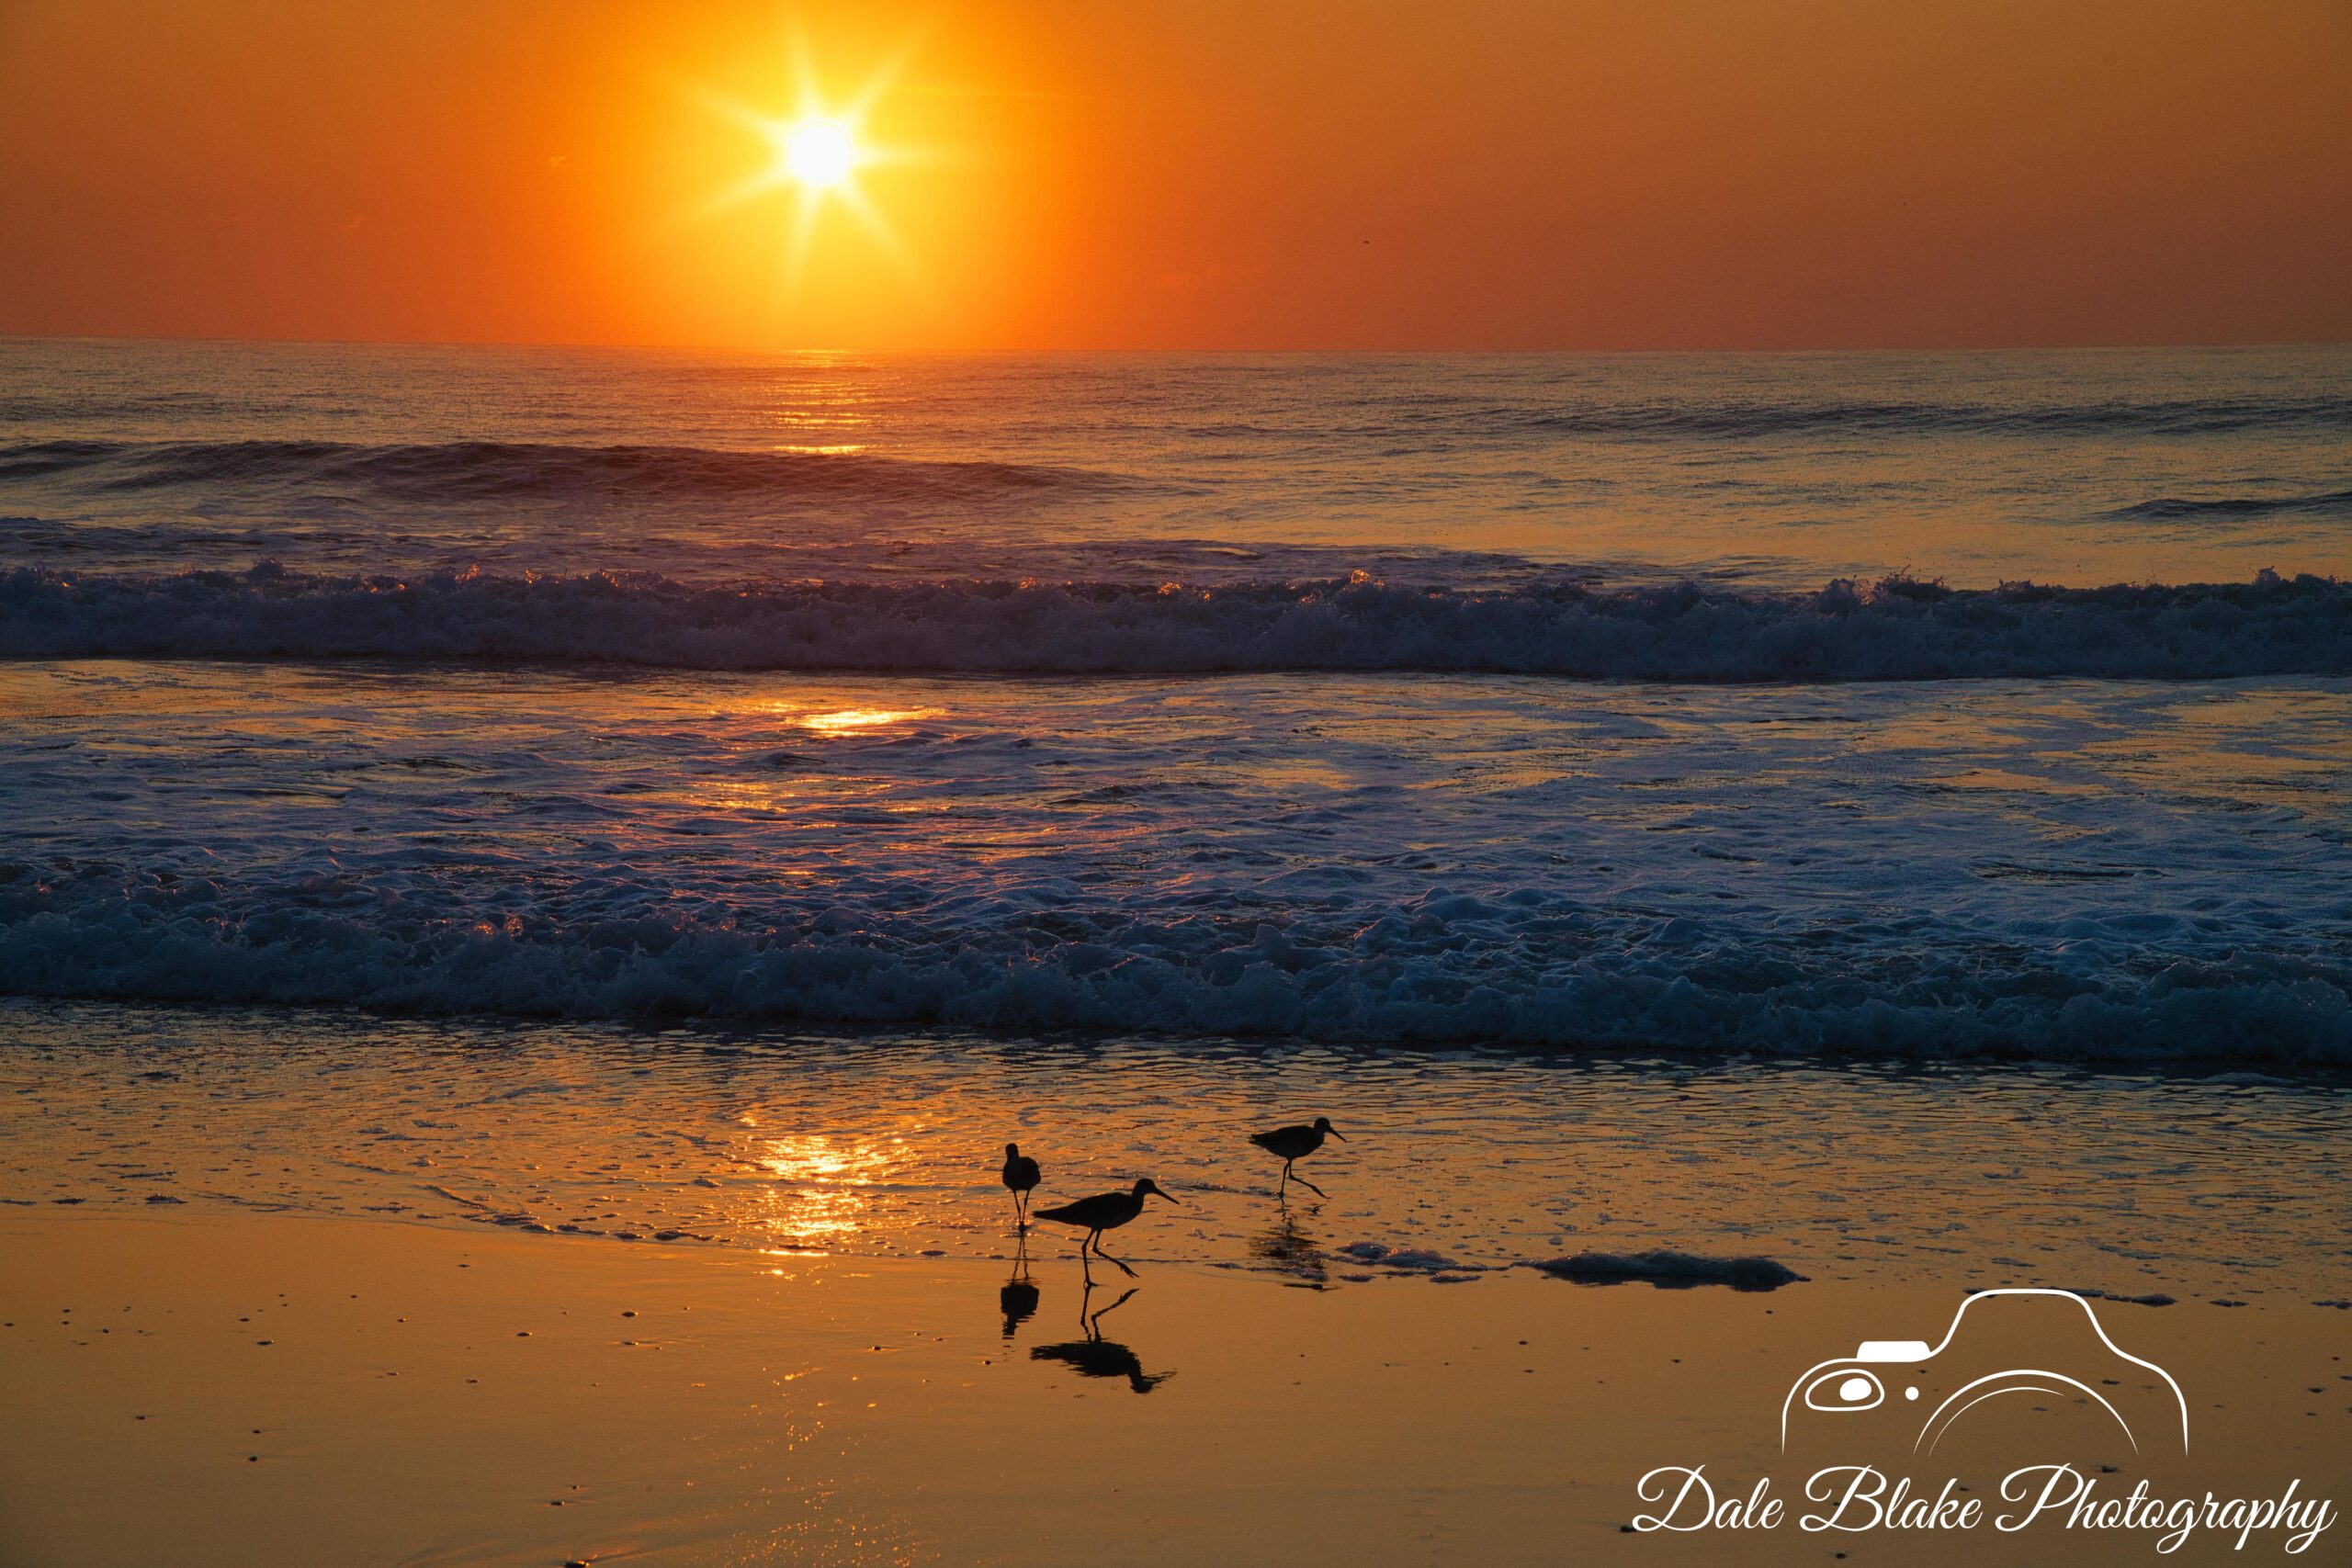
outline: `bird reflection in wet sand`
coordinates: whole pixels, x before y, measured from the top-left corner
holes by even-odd
[[[1012,1275],[1000,1289],[1000,1308],[1003,1316],[1003,1337],[1008,1342],[1013,1338],[1019,1326],[1036,1313],[1040,1298],[1039,1288],[1030,1280],[1025,1236],[1014,1258]]]
[[[1128,1287],[1114,1303],[1090,1316],[1086,1308],[1095,1286],[1090,1278],[1083,1290],[1080,1316],[1084,1339],[1034,1348],[1031,1352],[1032,1360],[1061,1361],[1087,1378],[1125,1378],[1133,1392],[1145,1394],[1173,1375],[1172,1371],[1147,1374],[1136,1354],[1125,1345],[1102,1337],[1100,1319],[1123,1305],[1136,1293],[1136,1287]]]
[[[1292,1277],[1288,1282],[1294,1287],[1321,1291],[1329,1288],[1329,1259],[1317,1244],[1299,1230],[1285,1206],[1277,1226],[1251,1241],[1252,1254],[1273,1271]]]
[[[1148,1178],[1136,1180],[1130,1190],[1097,1194],[1068,1204],[1035,1213],[1037,1218],[1084,1229],[1089,1233],[1080,1247],[1081,1263],[1091,1285],[1091,1269],[1085,1268],[1089,1247],[1133,1279],[1136,1273],[1126,1263],[1101,1250],[1101,1233],[1125,1225],[1141,1214],[1147,1196],[1157,1196],[1172,1204],[1179,1202]]]

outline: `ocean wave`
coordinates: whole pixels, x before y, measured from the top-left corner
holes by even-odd
[[[286,491],[353,493],[428,505],[569,499],[806,498],[892,502],[1033,500],[1135,488],[1141,482],[1109,473],[1056,466],[976,461],[930,461],[852,453],[741,450],[653,445],[575,446],[473,441],[395,445],[270,440],[183,442],[51,440],[0,445],[0,485],[48,480],[108,492],[228,489],[244,498]]]
[[[2117,509],[2111,515],[2120,518],[2150,521],[2248,518],[2289,514],[2352,513],[2352,489],[2299,495],[2233,496],[2204,498],[2159,497]]]
[[[2061,964],[2004,944],[1939,940],[1878,963],[1826,963],[1816,945],[1736,922],[1632,915],[1533,888],[1430,892],[1392,907],[1274,919],[1172,908],[1154,917],[1057,905],[935,919],[816,899],[763,919],[698,920],[668,913],[595,920],[437,903],[351,878],[156,874],[110,862],[66,864],[0,863],[0,993],[62,998],[353,1006],[399,1012],[611,1019],[705,1018],[850,1026],[949,1025],[1012,1032],[1089,1031],[1191,1038],[1258,1036],[1431,1046],[1607,1047],[1923,1058],[2352,1064],[2352,973],[2338,957],[2243,949],[2199,957],[2167,954],[2132,914],[2067,922],[2081,953],[2113,947],[2107,961]]]
[[[1604,591],[1573,581],[1477,591],[1351,580],[1149,585],[1071,581],[816,582],[707,588],[638,574],[545,577],[445,572],[411,579],[306,577],[266,562],[246,573],[191,572],[171,577],[65,573],[39,568],[0,571],[0,657],[25,659],[104,656],[594,661],[704,669],[805,669],[1082,674],[1312,671],[1485,672],[1616,680],[1736,682],[2077,677],[2156,680],[2352,673],[2352,585],[2331,578],[2261,576],[2249,583],[2064,588],[2021,583],[1966,592],[1898,576],[1797,595],[1682,584]]]
[[[1713,402],[1684,400],[1604,402],[1532,412],[1516,408],[1493,410],[1489,417],[1517,428],[1568,434],[1739,439],[1806,434],[2052,436],[2082,435],[2192,436],[2262,431],[2322,431],[2337,434],[2352,423],[2352,399],[2332,396],[2112,400],[2075,403],[2018,403],[1835,400]]]

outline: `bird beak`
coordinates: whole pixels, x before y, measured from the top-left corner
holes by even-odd
[[[1156,1195],[1159,1196],[1172,1204],[1182,1205],[1176,1200],[1163,1190],[1155,1188],[1154,1191]]]
[[[1348,1141],[1343,1134],[1339,1134],[1336,1129],[1329,1129],[1329,1135],[1343,1142]]]

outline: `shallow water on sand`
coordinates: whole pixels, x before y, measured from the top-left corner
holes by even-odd
[[[1587,1251],[1770,1255],[1806,1276],[2068,1288],[2296,1303],[2341,1294],[2352,1191],[2339,1162],[2311,1157],[2352,1137],[2352,1092],[2335,1082],[2224,1077],[1391,1052],[1224,1043],[1022,1042],[934,1033],[849,1038],[677,1029],[413,1022],[318,1014],[15,1003],[0,1010],[0,1198],[14,1205],[300,1211],[819,1255],[1004,1257],[1018,1239],[995,1169],[1009,1139],[1045,1162],[1040,1207],[1150,1175],[1179,1198],[1114,1237],[1115,1254],[1276,1273],[1296,1283],[1342,1287],[1375,1271],[1351,1247],[1415,1249],[1419,1272],[1460,1274]],[[1318,1113],[1346,1134],[1298,1168],[1325,1191],[1273,1201],[1280,1167],[1244,1141],[1250,1130]],[[1072,1236],[1041,1223],[1030,1247],[1041,1259],[1069,1251]]]

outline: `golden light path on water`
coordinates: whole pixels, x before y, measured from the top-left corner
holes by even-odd
[[[756,1164],[775,1179],[760,1196],[764,1212],[753,1217],[777,1240],[816,1247],[853,1238],[867,1226],[867,1188],[888,1177],[901,1161],[904,1139],[865,1143],[818,1134],[772,1136],[756,1132],[756,1118],[746,1117],[746,1124],[753,1128]]]
[[[939,716],[941,710],[934,707],[905,707],[860,706],[797,714],[791,721],[803,728],[823,734],[835,734],[873,729]]]

